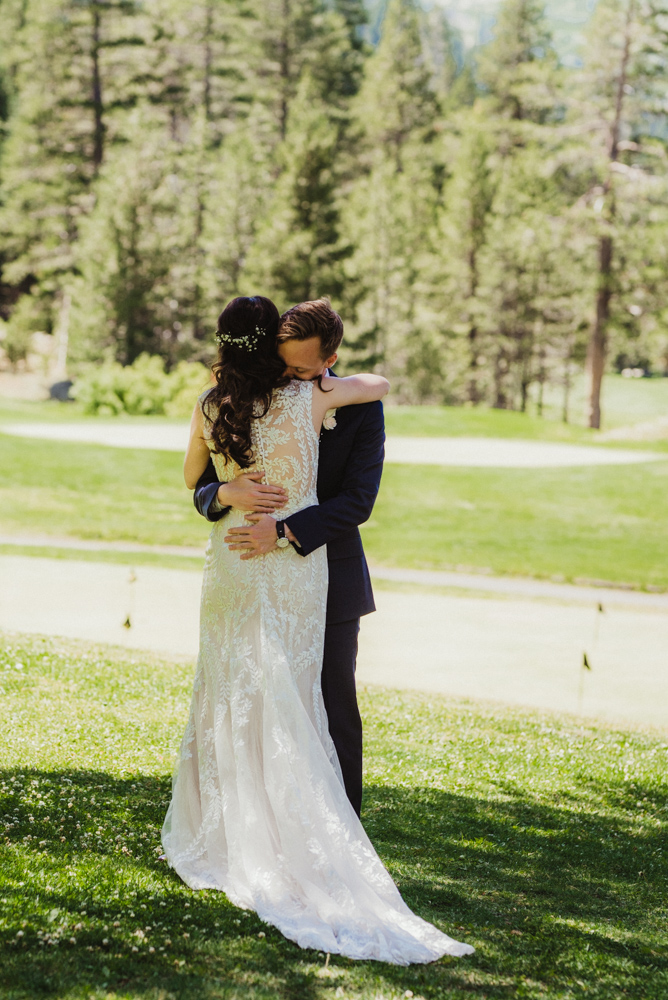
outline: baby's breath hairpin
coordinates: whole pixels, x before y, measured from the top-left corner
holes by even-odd
[[[228,332],[223,332],[219,331],[216,335],[216,340],[219,345],[230,344],[250,352],[254,351],[261,337],[266,336],[266,331],[256,326],[254,333],[247,334],[242,336],[235,335]]]

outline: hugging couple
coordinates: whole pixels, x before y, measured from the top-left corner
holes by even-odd
[[[368,519],[379,488],[384,450],[382,398],[389,390],[387,379],[370,373],[338,378],[331,373],[343,335],[343,322],[325,299],[299,304],[280,316],[271,300],[258,296],[234,298],[220,315],[217,328],[218,358],[212,367],[215,384],[196,401],[184,466],[186,485],[195,491],[196,509],[214,523],[206,552],[201,604],[200,645],[189,716],[162,835],[167,861],[192,889],[219,889],[236,905],[253,911],[303,948],[404,965],[473,952],[411,912],[371,844],[359,820],[362,794],[362,728],[354,689],[359,617],[375,609],[358,526]]]

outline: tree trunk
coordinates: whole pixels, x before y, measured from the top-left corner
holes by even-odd
[[[60,297],[58,316],[55,334],[55,349],[52,369],[49,377],[56,381],[67,379],[67,363],[69,332],[69,325],[71,302],[71,296],[67,293],[63,293]]]
[[[497,354],[495,361],[494,376],[495,397],[493,407],[499,409],[508,409],[508,399],[504,383],[507,376],[508,366],[505,351],[501,350]]]
[[[193,333],[194,340],[201,341],[206,337],[207,332],[202,323],[202,292],[200,284],[200,245],[203,228],[204,206],[201,183],[198,178],[197,191],[197,204],[195,216],[194,238],[195,258],[195,269],[193,285],[192,313]]]
[[[287,124],[289,99],[290,63],[289,31],[290,27],[290,0],[283,0],[282,7],[282,19],[281,34],[278,49],[280,84],[279,124],[281,140],[285,139]]]
[[[596,305],[596,316],[588,346],[587,361],[587,371],[590,382],[589,405],[589,427],[599,429],[601,424],[601,416],[600,399],[602,379],[604,374],[607,340],[607,329],[610,312],[613,243],[611,235],[603,235],[599,243],[599,284]]]
[[[469,349],[469,377],[467,393],[469,402],[475,405],[479,405],[480,397],[478,385],[478,328],[476,322],[471,319],[467,336]],[[474,301],[477,292],[478,279],[476,250],[472,247],[468,255],[469,277],[469,300]]]
[[[600,237],[598,249],[598,280],[595,318],[589,341],[587,355],[587,372],[589,380],[588,423],[590,428],[599,429],[601,425],[601,411],[600,400],[602,379],[605,367],[608,326],[612,293],[612,265],[614,250],[612,235],[609,230]],[[621,58],[614,113],[608,136],[608,160],[610,165],[618,159],[618,151],[630,54],[631,30],[635,14],[635,0],[629,0],[624,31],[624,44]],[[607,222],[611,226],[615,217],[614,192],[612,186],[612,174],[610,166],[604,187],[604,197],[609,206]]]
[[[213,27],[213,19],[212,0],[209,0],[206,6],[204,33],[204,62],[203,101],[205,116],[207,123],[211,121],[211,84],[212,62],[212,53],[211,42]]]
[[[546,379],[545,356],[545,347],[541,344],[539,355],[538,393],[537,402],[537,414],[539,417],[543,417],[544,399],[544,388]]]
[[[101,20],[98,8],[94,5],[92,13],[93,18],[91,48],[92,72],[92,101],[94,117],[94,132],[93,165],[95,174],[97,174],[102,163],[104,152],[104,112],[99,61],[100,43],[100,24]]]

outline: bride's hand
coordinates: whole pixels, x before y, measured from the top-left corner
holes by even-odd
[[[241,551],[241,560],[246,560],[258,555],[267,553],[276,548],[277,537],[276,520],[268,514],[248,514],[246,520],[253,523],[247,525],[229,528],[224,540],[232,551]]]
[[[256,513],[267,513],[283,507],[287,501],[287,492],[282,487],[261,483],[264,473],[261,469],[251,473],[242,473],[232,480],[219,486],[217,497],[219,502],[222,506],[227,506],[244,511],[252,511]]]

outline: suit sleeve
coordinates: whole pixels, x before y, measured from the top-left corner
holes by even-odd
[[[215,511],[210,509],[216,498],[218,489],[221,484],[218,479],[211,459],[209,459],[206,469],[198,481],[194,493],[193,501],[198,512],[208,520],[214,522],[219,520],[229,512],[230,507],[224,507]]]
[[[340,491],[336,496],[320,504],[306,508],[286,518],[286,522],[301,544],[296,550],[305,556],[311,552],[365,522],[370,516],[379,490],[383,465],[385,436],[382,404],[378,403],[369,407],[368,413],[356,433]]]

